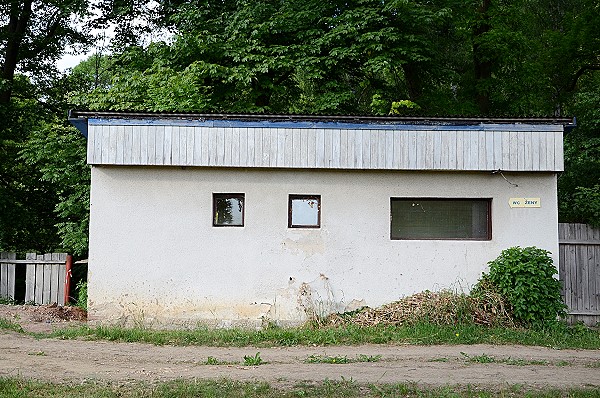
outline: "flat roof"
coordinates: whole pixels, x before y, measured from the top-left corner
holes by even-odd
[[[169,119],[192,120],[224,120],[257,121],[300,122],[330,122],[386,124],[411,124],[434,125],[458,125],[495,124],[549,124],[569,126],[575,126],[575,119],[560,117],[478,117],[456,116],[403,116],[391,115],[387,116],[367,115],[331,115],[309,114],[264,114],[210,113],[176,112],[148,112],[126,111],[105,111],[71,110],[69,114],[69,119],[92,119],[96,118],[109,119]]]

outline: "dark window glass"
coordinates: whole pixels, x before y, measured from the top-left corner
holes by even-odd
[[[244,226],[244,194],[223,194],[213,194],[213,226]]]
[[[391,239],[452,239],[491,240],[491,235],[491,199],[453,199],[391,198]]]
[[[296,227],[305,228],[320,228],[320,219],[321,199],[319,195],[290,195],[289,200],[289,208],[288,227],[292,228]]]

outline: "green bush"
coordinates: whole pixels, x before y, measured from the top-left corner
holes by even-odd
[[[76,306],[81,308],[82,309],[87,311],[87,282],[83,281],[79,281],[76,286],[77,290],[78,293]]]
[[[523,324],[535,324],[547,321],[552,321],[565,315],[565,308],[561,296],[561,286],[559,281],[553,277],[557,272],[548,251],[534,247],[515,247],[503,250],[499,257],[489,263],[489,274],[483,274],[479,284],[490,281],[508,301],[511,305],[515,320]]]

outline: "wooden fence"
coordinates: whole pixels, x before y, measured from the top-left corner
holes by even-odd
[[[67,266],[67,254],[63,253],[51,253],[40,255],[33,253],[27,253],[24,260],[17,260],[15,253],[0,253],[0,296],[11,298],[15,298],[15,275],[17,266],[26,266],[25,291],[25,302],[33,302],[37,304],[49,304],[56,303],[59,305],[65,305],[65,291],[68,291],[68,286],[70,282],[70,270]]]
[[[9,263],[4,261],[11,260],[16,260],[16,253],[10,253],[0,252],[0,297],[9,298],[15,298],[15,283],[16,267],[14,263]]]
[[[561,224],[559,226],[559,277],[563,284],[563,295],[565,303],[568,307],[569,321],[574,322],[582,321],[589,325],[594,325],[600,321],[600,229],[595,229],[585,224]]]

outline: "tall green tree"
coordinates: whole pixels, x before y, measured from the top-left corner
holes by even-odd
[[[567,111],[571,112],[577,116],[578,127],[565,136],[565,172],[558,178],[559,196],[559,207],[561,219],[566,222],[585,222],[600,228],[600,73],[596,72],[582,77],[578,82],[579,87]]]
[[[35,0],[0,2],[0,60],[3,72],[0,82],[0,109],[3,124],[0,136],[0,247],[31,248],[61,246],[82,254],[86,249],[87,201],[90,175],[84,163],[84,140],[65,123],[64,113],[69,106],[94,109],[217,112],[323,113],[368,114],[411,113],[482,116],[576,115],[579,127],[566,136],[566,170],[559,179],[561,220],[595,222],[600,208],[600,126],[598,113],[600,93],[600,7],[596,0],[472,0],[468,1],[338,0],[160,0],[152,4],[138,0],[101,0],[94,3],[99,13],[92,25],[105,27],[117,22],[117,35],[110,56],[94,56],[72,70],[68,76],[59,76],[50,65],[64,52],[65,45],[84,45],[90,40],[85,29],[78,28],[73,19],[89,17],[90,5],[82,0],[65,1]],[[142,35],[153,29],[172,32],[171,40],[143,45]]]
[[[20,96],[29,97],[35,89],[24,76],[19,76],[14,81],[13,92],[17,98],[12,100],[9,105],[0,106],[0,160],[0,250],[50,250],[58,244],[53,212],[57,198],[51,183],[41,181],[41,175],[38,170],[19,159],[19,152],[30,133],[48,116],[43,105],[35,99],[21,99]]]
[[[60,247],[76,255],[82,256],[87,253],[88,241],[89,209],[90,177],[90,169],[86,163],[86,140],[77,129],[71,126],[66,126],[64,122],[56,118],[38,127],[31,135],[20,151],[20,159],[40,173],[40,179],[38,183],[51,186],[54,199],[52,206],[53,213],[48,217],[56,231],[53,236],[58,236],[59,240],[54,243],[53,249]]]
[[[475,5],[479,6],[477,16],[473,23],[473,46],[475,73],[475,88],[480,113],[515,115],[564,115],[567,104],[571,102],[581,76],[599,68],[600,34],[597,28],[600,16],[598,3],[594,0],[517,0],[513,1],[499,0],[481,0]]]
[[[34,77],[39,82],[52,78],[56,71],[55,61],[60,58],[68,46],[75,47],[88,43],[90,39],[87,34],[85,26],[79,26],[73,21],[86,18],[88,14],[88,0],[2,0],[0,6],[0,105],[8,104],[13,93],[14,79],[17,72],[24,73]]]
[[[97,90],[81,102],[94,108],[215,111],[290,112],[322,112],[369,113],[375,93],[386,100],[389,106],[393,100],[418,99],[427,86],[426,75],[429,66],[436,64],[437,49],[432,40],[436,33],[447,29],[448,9],[423,3],[394,1],[357,0],[350,2],[328,1],[263,0],[254,2],[230,1],[223,2],[197,1],[165,4],[162,24],[176,31],[172,44],[153,44],[147,48],[133,47],[116,56],[114,66],[115,76],[109,88]]]
[[[66,107],[65,94],[60,87],[61,76],[56,67],[56,62],[69,48],[77,50],[89,44],[91,39],[88,33],[89,25],[81,22],[90,16],[89,1],[85,0],[5,0],[0,2],[0,122],[0,217],[0,249],[21,251],[30,250],[46,251],[60,248],[55,210],[61,199],[61,193],[55,181],[44,177],[44,173],[37,164],[25,161],[21,152],[31,144],[30,139],[49,125],[65,123]]]

